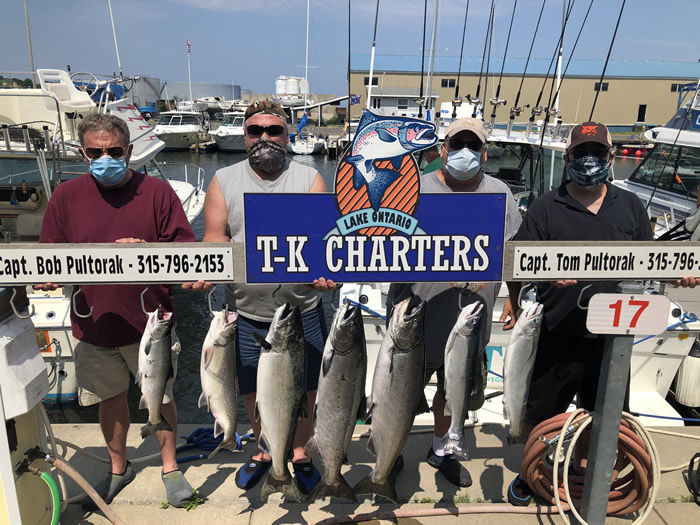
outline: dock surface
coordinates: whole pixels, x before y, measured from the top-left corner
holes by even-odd
[[[507,429],[501,424],[485,424],[465,431],[472,459],[465,463],[474,479],[472,487],[461,489],[449,483],[441,474],[424,461],[431,445],[432,427],[415,427],[404,448],[405,468],[397,477],[396,489],[402,504],[381,503],[368,499],[353,503],[321,501],[310,504],[283,503],[279,495],[272,495],[267,503],[261,503],[259,498],[262,482],[248,492],[235,487],[234,474],[250,456],[255,443],[247,443],[241,452],[220,451],[212,460],[198,460],[182,464],[181,468],[191,484],[205,501],[194,510],[162,508],[161,504],[165,499],[165,490],[160,478],[161,468],[159,459],[135,464],[136,479],[121,492],[111,505],[113,509],[126,524],[170,525],[198,523],[264,524],[306,523],[349,514],[400,509],[414,511],[442,508],[454,510],[458,507],[512,507],[507,503],[506,490],[519,468],[523,445],[507,446]],[[652,433],[660,458],[661,468],[685,464],[684,468],[663,474],[653,510],[646,524],[700,523],[700,507],[691,502],[686,484],[689,459],[700,450],[700,426],[666,429],[694,436],[690,439]],[[498,525],[509,519],[526,524],[563,523],[559,515],[545,516],[488,513],[466,516],[415,517],[389,521],[375,520],[370,523],[442,524],[469,522]],[[75,444],[100,457],[107,456],[98,424],[53,424],[56,437]],[[352,486],[370,472],[375,458],[365,449],[369,426],[358,425],[348,453],[349,463],[342,472]],[[92,484],[98,483],[108,467],[70,449],[65,453],[72,465]],[[128,432],[127,454],[130,459],[146,456],[158,451],[154,437],[142,441],[139,432],[140,424],[132,424]],[[85,513],[79,504],[70,504],[61,517],[61,524],[105,524],[109,521],[101,513]],[[187,436],[202,425],[189,424],[178,427],[178,436]],[[79,495],[80,489],[71,481],[67,481],[69,498]],[[608,518],[607,523],[631,523],[630,518]],[[183,451],[180,456],[190,455],[197,451]],[[321,468],[319,459],[314,458],[315,464]]]

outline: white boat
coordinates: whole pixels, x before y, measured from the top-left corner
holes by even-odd
[[[680,100],[677,112],[665,126],[655,127],[646,131],[645,137],[655,145],[627,180],[614,181],[613,183],[638,195],[647,208],[651,220],[655,223],[656,235],[660,237],[679,225],[687,217],[695,213],[698,207],[698,191],[700,184],[700,101],[697,84],[693,98],[683,106]]]
[[[207,130],[204,123],[204,119],[201,113],[193,111],[169,111],[161,113],[159,120],[154,130],[155,135],[166,145],[164,149],[173,150],[189,149],[190,146],[207,141]]]
[[[208,109],[208,103],[203,101],[195,100],[196,101],[187,100],[175,102],[176,111],[185,112],[196,112],[200,113]]]
[[[246,148],[244,140],[244,111],[235,111],[233,112],[224,112],[220,126],[215,130],[210,130],[208,133],[215,139],[218,149],[224,151],[245,152]]]
[[[38,242],[42,220],[53,189],[64,180],[86,173],[86,167],[78,151],[79,144],[77,129],[79,120],[88,114],[100,112],[112,114],[124,120],[129,127],[133,149],[130,167],[167,181],[177,194],[191,224],[202,211],[205,197],[203,170],[198,166],[174,164],[155,165],[154,157],[165,147],[128,97],[112,100],[110,84],[119,80],[96,83],[101,93],[96,103],[89,93],[76,88],[68,74],[59,70],[37,70],[41,88],[0,90],[0,123],[4,124],[0,138],[0,231],[5,242]],[[70,401],[78,398],[72,353],[75,343],[70,327],[70,299],[73,289],[67,286],[52,292],[36,292],[29,287],[28,292],[38,341],[50,375],[51,389],[47,399]]]
[[[326,141],[312,133],[308,132],[301,133],[290,135],[290,141],[287,146],[287,151],[296,155],[307,155],[318,154],[322,152],[326,146]]]

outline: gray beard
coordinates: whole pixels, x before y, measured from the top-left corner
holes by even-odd
[[[247,150],[249,162],[252,168],[260,170],[268,174],[272,174],[281,170],[285,162],[286,152],[285,148],[272,140],[262,137],[251,146]]]

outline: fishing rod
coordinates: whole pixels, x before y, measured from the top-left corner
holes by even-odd
[[[487,32],[485,40],[484,49],[482,57],[482,61],[480,73],[475,97],[472,99],[470,95],[467,95],[467,98],[472,105],[473,103],[473,109],[472,118],[476,118],[477,108],[481,101],[479,98],[480,94],[482,77],[484,64],[486,56],[486,53],[489,36],[489,32],[488,29],[491,25],[491,18],[493,15],[493,8],[495,0],[492,0],[491,5],[491,10],[488,24],[487,25]]]
[[[592,121],[595,108],[600,92],[602,89],[602,83],[605,77],[606,70],[610,57],[613,46],[619,26],[623,12],[625,6],[626,0],[623,0],[621,6],[618,18],[613,35],[611,41],[609,49],[599,83],[599,88],[596,92],[595,98],[592,106],[590,115],[588,120]]]
[[[435,0],[435,9],[431,39],[430,62],[429,60],[428,74],[427,97],[427,105],[426,116],[429,122],[431,120],[430,111],[432,108],[433,97],[432,96],[432,85],[434,69],[434,59],[435,51],[437,26],[439,9],[439,0]],[[432,120],[435,120],[433,115]]]
[[[547,0],[543,0],[530,48],[523,73],[514,105],[510,111],[508,126],[506,135],[509,136],[512,132],[514,121],[514,119],[520,115],[523,109],[518,106],[520,95],[521,97],[522,87],[534,45],[535,40],[541,20],[546,1]],[[523,106],[526,108],[531,107],[528,105]]]
[[[379,0],[377,0],[375,18],[373,38],[371,54],[370,68],[369,75],[368,89],[367,100],[367,109],[370,110],[371,99],[371,95],[373,80],[374,60],[375,56],[376,44],[376,39],[377,25],[379,9]]]
[[[494,29],[495,19],[495,2],[492,6],[492,12],[491,21],[489,29],[488,50],[487,58],[485,75],[484,94],[484,98],[486,98],[488,91],[488,77],[490,69],[490,60],[492,45]],[[483,114],[484,106],[482,102],[482,121],[483,119]]]
[[[425,0],[424,3],[423,33],[422,47],[421,68],[420,86],[419,97],[419,109],[418,118],[422,120],[423,114],[422,116],[424,101],[423,99],[424,95],[424,70],[425,48],[426,27],[427,17],[427,0]]]
[[[464,23],[463,30],[462,42],[460,50],[460,55],[457,82],[456,80],[455,94],[453,100],[453,108],[452,119],[455,120],[457,116],[457,107],[461,104],[461,100],[459,97],[459,88],[462,62],[466,30],[467,21],[469,8],[469,0],[467,0],[466,6]]]
[[[517,5],[517,0],[514,0],[514,4],[505,48],[497,89],[494,97],[491,97],[490,102],[493,107],[491,115],[491,120],[490,127],[492,131],[495,126],[496,112],[498,105],[503,105],[508,104],[506,100],[500,98],[500,93],[504,68],[508,50],[515,13]]]
[[[539,94],[536,103],[531,109],[531,115],[528,122],[528,126],[526,132],[526,137],[529,137],[535,120],[535,116],[539,116],[547,109],[540,106],[540,105],[544,91],[552,66],[563,41],[565,30],[567,24],[572,10],[576,0],[569,0],[567,7],[565,18],[562,24],[562,28],[559,39],[556,45],[555,52],[552,57]]]
[[[348,140],[349,138],[349,125],[351,118],[351,104],[352,106],[351,97],[352,99],[351,90],[351,0],[348,0],[348,51],[347,74],[347,85],[348,89],[347,110],[345,126],[345,130],[348,134]]]

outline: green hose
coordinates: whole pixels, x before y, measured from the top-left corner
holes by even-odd
[[[61,503],[60,502],[59,490],[54,480],[51,475],[46,472],[42,472],[41,478],[48,486],[51,494],[52,502],[52,514],[51,525],[58,525],[59,523]]]

